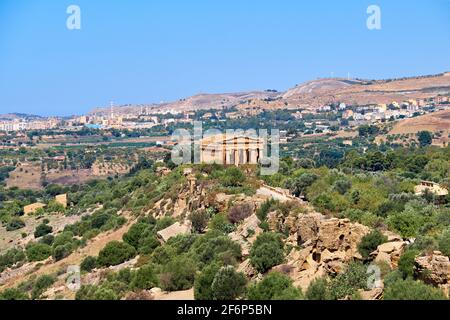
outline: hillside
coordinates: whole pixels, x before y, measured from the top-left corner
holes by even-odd
[[[143,107],[152,110],[174,110],[181,111],[205,109],[218,109],[234,107],[257,106],[264,109],[299,108],[314,109],[327,104],[342,102],[349,104],[388,104],[394,101],[400,102],[405,100],[429,98],[442,94],[450,93],[450,73],[442,73],[442,74],[426,76],[396,79],[378,80],[350,79],[337,78],[312,80],[296,86],[284,92],[260,91],[242,92],[238,93],[208,94],[204,93],[181,99],[177,101],[159,104],[137,105],[128,105],[115,108],[114,112],[124,114],[138,114]],[[110,107],[93,109],[90,114],[109,114]]]

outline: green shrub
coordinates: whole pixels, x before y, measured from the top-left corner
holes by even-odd
[[[28,295],[24,292],[18,289],[14,288],[11,288],[7,289],[3,290],[5,291],[0,292],[0,301],[4,300],[8,301],[21,300],[28,300],[30,299]]]
[[[40,298],[40,297],[44,291],[50,287],[55,281],[54,277],[47,275],[43,275],[39,277],[38,277],[34,283],[33,288],[31,292],[31,298],[34,300]]]
[[[221,268],[221,264],[217,262],[213,262],[204,268],[201,273],[196,276],[194,286],[194,295],[196,300],[214,300],[214,293],[212,289],[212,284],[215,276],[220,269]]]
[[[227,264],[234,264],[241,256],[241,248],[239,244],[233,241],[228,237],[216,231],[210,231],[203,236],[196,239],[195,243],[192,245],[191,250],[195,255],[199,263],[201,268],[206,265],[215,260],[220,260]]]
[[[41,243],[43,243],[51,246],[53,244],[55,237],[51,234],[46,234],[48,235],[44,235],[39,241]]]
[[[250,251],[250,261],[252,265],[257,271],[261,272],[265,272],[274,266],[282,263],[284,259],[284,245],[280,235],[278,234],[266,232],[259,235],[254,242]]]
[[[97,261],[100,266],[107,266],[118,265],[136,256],[136,251],[134,247],[126,243],[117,241],[112,241],[107,244],[100,252]]]
[[[144,290],[145,289],[150,289],[157,286],[158,284],[158,279],[153,267],[149,265],[147,265],[142,267],[138,270],[133,273],[131,284],[131,287],[133,290],[138,289]]]
[[[51,256],[52,253],[52,249],[49,245],[41,243],[32,243],[26,246],[26,254],[29,261],[42,261],[46,259]]]
[[[25,227],[25,222],[19,218],[13,218],[7,223],[6,228],[6,230],[9,231],[13,231],[21,229]]]
[[[404,252],[400,258],[398,262],[398,268],[402,273],[404,278],[409,277],[413,277],[414,273],[415,263],[415,259],[420,253],[418,250],[410,249]]]
[[[385,288],[391,285],[397,281],[399,280],[403,280],[403,273],[399,270],[395,270],[390,272],[384,277],[383,281],[384,285]]]
[[[194,283],[196,272],[196,265],[194,261],[189,257],[185,255],[180,255],[182,256],[177,256],[172,260],[167,263],[163,268],[159,281],[161,285],[164,290],[169,291],[186,290],[192,288]]]
[[[119,296],[117,294],[113,289],[107,288],[100,288],[96,290],[93,296],[93,300],[104,300],[108,301],[119,300]]]
[[[328,282],[326,278],[325,277],[321,277],[314,280],[310,283],[306,292],[306,298],[309,300],[328,300],[329,296],[328,289]]]
[[[71,232],[69,231],[65,231],[55,236],[52,246],[54,248],[68,244],[72,244],[74,242],[74,238],[73,240],[74,234]]]
[[[16,248],[12,248],[7,251],[2,255],[0,255],[0,272],[3,272],[6,268],[11,267],[18,263],[25,262],[27,257],[26,256],[25,252],[21,248],[17,249]]]
[[[228,187],[236,187],[240,186],[245,182],[246,178],[243,172],[238,168],[234,167],[231,167],[226,169],[220,177],[220,181],[223,186]]]
[[[209,218],[210,218],[208,213],[204,210],[198,210],[193,212],[192,212],[189,218],[192,224],[192,228],[195,232],[200,233],[204,231],[208,224]]]
[[[144,223],[137,223],[133,225],[132,225],[128,231],[128,232],[123,235],[123,241],[129,244],[134,247],[135,247],[136,251],[139,247],[139,242],[145,230],[149,229],[149,225]]]
[[[271,272],[261,281],[255,284],[250,286],[248,290],[247,297],[250,300],[298,300],[302,298],[301,290],[293,287],[292,280],[288,277],[278,272]]]
[[[398,280],[393,283],[386,288],[384,292],[384,300],[446,300],[445,294],[441,290],[425,284],[421,282],[410,279],[404,280]]]
[[[448,231],[443,232],[440,238],[438,243],[439,249],[444,255],[450,256],[450,230],[446,230]]]
[[[386,242],[387,241],[387,237],[382,234],[379,230],[375,230],[370,233],[366,235],[362,238],[360,243],[358,245],[358,250],[362,257],[366,259],[369,257],[370,253],[374,251],[378,246]]]
[[[51,233],[52,233],[53,229],[52,227],[46,224],[41,224],[37,226],[35,230],[34,235],[35,238],[39,238]]]
[[[234,267],[230,266],[226,266],[221,268],[216,274],[213,280],[211,287],[213,294],[215,300],[232,300],[236,299],[244,294],[245,290],[246,282],[247,282],[244,274],[235,271]]]
[[[349,264],[344,272],[339,274],[332,280],[330,284],[329,289],[330,298],[334,300],[341,299],[352,296],[356,293],[358,289],[366,289],[368,276],[367,272],[367,268],[362,264],[357,262],[353,262]]]
[[[141,254],[151,254],[159,245],[160,247],[160,242],[155,234],[152,234],[142,238],[139,242],[138,251]]]
[[[66,243],[68,244],[61,245],[54,247],[52,255],[56,262],[63,259],[70,255],[73,249],[73,247],[71,243]]]
[[[156,232],[160,231],[172,225],[176,222],[172,217],[167,216],[160,219],[156,222],[155,231]]]
[[[85,258],[80,265],[80,269],[81,271],[90,272],[97,267],[97,258],[92,256],[89,256]]]
[[[265,221],[270,210],[277,202],[277,201],[271,198],[267,200],[258,208],[258,209],[256,213],[257,216],[262,222]]]
[[[235,226],[231,223],[229,221],[227,217],[222,213],[218,213],[211,219],[209,225],[209,229],[213,230],[217,230],[223,233],[227,234],[232,232],[235,230]]]

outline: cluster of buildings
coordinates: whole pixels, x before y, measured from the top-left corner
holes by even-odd
[[[54,129],[58,127],[60,121],[55,118],[51,118],[47,119],[36,119],[30,120],[22,119],[0,120],[0,131],[12,132],[14,131],[37,130],[47,130]]]
[[[446,109],[449,105],[444,104],[449,102],[450,98],[445,96],[439,96],[439,97],[428,99],[420,99],[404,101],[400,103],[393,101],[389,105],[385,104],[371,105],[357,107],[356,109],[348,109],[344,107],[344,110],[341,118],[349,120],[351,126],[360,125],[364,123],[373,123],[391,119],[392,120],[403,118],[407,118],[426,113],[427,112],[426,107],[434,107],[437,109]]]

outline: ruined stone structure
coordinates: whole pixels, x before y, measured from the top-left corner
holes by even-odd
[[[215,163],[227,165],[234,165],[238,166],[244,164],[258,164],[262,157],[264,146],[264,142],[261,138],[245,135],[238,135],[221,134],[217,135],[206,137],[201,140],[200,147],[201,147],[200,158],[201,162],[206,163]]]

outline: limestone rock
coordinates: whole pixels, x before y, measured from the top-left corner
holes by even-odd
[[[360,295],[363,300],[379,300],[381,297],[383,293],[383,288],[373,288],[375,289],[367,290],[358,290],[358,291]]]
[[[448,295],[448,291],[450,287],[450,262],[448,256],[444,256],[441,252],[435,251],[433,254],[416,258],[415,260],[416,272],[417,276],[425,282],[439,287],[443,289]]]
[[[242,254],[244,257],[248,256],[251,246],[251,244],[257,239],[255,238],[264,231],[259,227],[260,221],[257,216],[254,214],[245,219],[237,228],[234,232],[230,233],[229,236],[232,240],[238,242],[241,246],[242,250]]]

